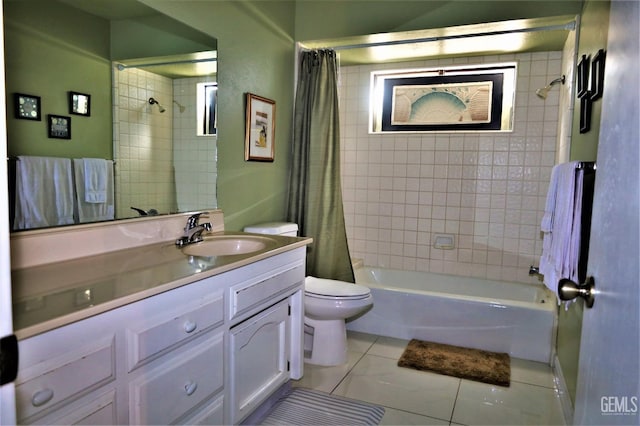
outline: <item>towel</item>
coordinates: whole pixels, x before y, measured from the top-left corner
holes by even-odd
[[[74,223],[73,214],[73,190],[71,166],[71,160],[64,158],[29,156],[19,156],[16,165],[16,182],[14,230],[28,229],[69,224]]]
[[[556,191],[558,183],[559,167],[554,167],[552,170],[549,187],[546,199],[544,214],[542,220],[541,225],[541,229],[543,233],[547,233],[551,232],[552,228],[553,213],[554,213],[556,197]]]
[[[543,248],[540,260],[540,272],[544,277],[544,284],[557,296],[557,286],[560,279],[567,278],[578,283],[578,268],[580,252],[582,189],[583,170],[576,170],[580,162],[571,162],[554,166],[548,191],[544,214],[541,224],[541,229],[543,233]],[[558,298],[558,303],[562,302]]]
[[[85,171],[88,169],[84,166],[88,159],[73,159],[76,195],[76,203],[75,214],[78,222],[83,223],[101,221],[114,219],[114,187],[113,162],[109,160],[99,160],[104,162],[108,165],[104,183],[105,201],[101,203],[93,202],[88,202],[85,191],[86,187]]]
[[[84,201],[87,203],[106,203],[107,199],[108,175],[108,170],[112,165],[111,161],[95,158],[84,158],[83,164],[84,170]]]

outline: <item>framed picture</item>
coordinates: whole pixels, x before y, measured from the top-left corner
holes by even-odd
[[[602,49],[600,49],[593,59],[591,65],[591,100],[593,101],[597,100],[601,98],[603,94],[604,73],[605,61],[605,51]]]
[[[71,91],[69,93],[69,113],[72,114],[86,116],[90,116],[90,95]]]
[[[275,101],[249,93],[246,93],[246,120],[245,143],[245,160],[266,161],[274,161],[275,127]]]
[[[48,134],[49,138],[66,139],[71,139],[71,117],[54,115],[48,114]]]
[[[515,86],[516,66],[515,62],[488,67],[482,65],[459,67],[450,67],[445,69],[429,68],[375,71],[371,75],[370,131],[374,133],[397,132],[442,132],[513,131],[513,108],[515,96]]]
[[[18,119],[23,119],[41,121],[41,98],[38,96],[24,94],[18,93],[14,93],[15,113],[15,117]]]
[[[589,74],[590,56],[582,55],[582,58],[578,64],[577,69],[577,97],[582,98],[588,94],[589,90]]]
[[[500,130],[502,98],[502,74],[475,76],[425,77],[387,80],[384,94],[382,124],[383,131],[430,131],[481,130]]]

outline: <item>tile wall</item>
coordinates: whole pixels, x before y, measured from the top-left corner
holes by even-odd
[[[215,78],[198,78],[172,79],[139,69],[129,69],[122,71],[114,70],[114,131],[116,167],[115,185],[116,189],[116,218],[134,217],[138,214],[129,207],[134,206],[144,210],[155,209],[162,213],[181,211],[195,211],[203,206],[216,207],[217,153],[215,136],[196,136],[196,86],[198,82],[215,81]],[[150,97],[155,98],[166,110],[160,114],[158,107],[147,102]]]
[[[172,121],[173,114],[172,103],[172,80],[140,69],[128,69],[121,71],[114,69],[114,156],[117,160],[115,166],[116,218],[134,217],[138,214],[129,207],[134,206],[144,210],[155,209],[163,213],[176,211],[176,204],[173,173]],[[156,105],[150,105],[147,100],[152,96],[167,110],[162,114]]]
[[[407,63],[341,67],[340,74],[342,181],[347,233],[352,257],[364,259],[366,265],[461,275],[520,282],[538,282],[528,274],[529,265],[537,265],[542,243],[539,230],[550,173],[556,159],[559,122],[559,89],[555,87],[544,102],[534,92],[559,76],[562,70],[562,52],[537,52],[513,55],[461,58]],[[368,134],[368,125],[370,72],[376,70],[506,62],[517,61],[518,71],[514,131],[504,133]],[[452,234],[455,239],[455,249],[435,249],[434,244],[436,234]]]
[[[217,171],[217,136],[197,136],[196,127],[197,123],[196,112],[196,91],[197,83],[206,82],[216,82],[215,77],[207,78],[192,78],[176,79],[173,83],[173,99],[181,105],[173,104],[173,127],[174,159],[177,200],[179,211],[192,211],[200,209],[205,205],[211,207],[217,207],[216,193]]]

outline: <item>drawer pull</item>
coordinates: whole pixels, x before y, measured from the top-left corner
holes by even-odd
[[[186,333],[190,333],[194,331],[197,327],[197,323],[189,320],[187,320],[184,324],[184,330]]]
[[[185,383],[185,388],[186,394],[190,396],[191,395],[196,391],[197,387],[198,386],[196,382],[192,381],[191,381],[186,384]]]
[[[39,407],[45,404],[50,401],[54,397],[54,393],[52,389],[47,388],[47,389],[37,391],[33,394],[31,402],[34,407]]]

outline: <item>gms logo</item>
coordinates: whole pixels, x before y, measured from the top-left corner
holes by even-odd
[[[620,397],[616,396],[603,396],[600,401],[601,409],[601,413],[604,415],[636,415],[638,411],[638,397],[634,396],[631,397],[625,396]]]

